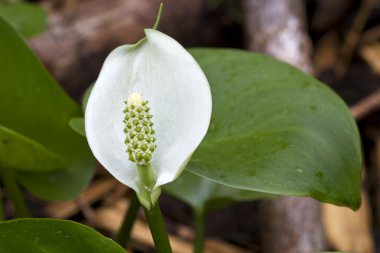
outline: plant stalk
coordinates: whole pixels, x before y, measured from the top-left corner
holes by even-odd
[[[160,4],[157,16],[155,23],[153,27],[154,30],[156,30],[159,24],[161,17],[163,9],[163,3],[160,3]]]
[[[130,201],[130,205],[125,214],[124,220],[116,241],[123,247],[125,248],[127,245],[129,241],[132,229],[137,216],[137,215],[140,205],[139,201],[135,192],[133,191]]]
[[[205,230],[205,223],[204,225],[205,219],[205,214],[204,212],[199,210],[195,210],[194,213],[194,228],[195,232],[194,239],[194,248],[193,252],[196,253],[202,253],[203,251],[204,246]]]
[[[144,212],[148,222],[154,242],[156,248],[156,252],[159,253],[172,253],[172,250],[169,242],[167,230],[166,230],[163,218],[160,210],[158,202],[155,205],[151,206],[150,210],[143,206]]]
[[[24,198],[22,193],[15,179],[13,173],[5,169],[0,169],[3,182],[5,190],[12,203],[14,207],[16,217],[20,218],[24,218],[31,217]]]
[[[138,194],[139,200],[142,205],[142,206],[149,207],[153,204],[152,197],[152,191],[156,180],[153,171],[152,167],[149,163],[148,165],[139,165],[137,166],[138,170],[138,173],[141,185],[140,190],[137,194]]]

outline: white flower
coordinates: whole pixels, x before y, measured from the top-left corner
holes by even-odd
[[[108,57],[105,62],[87,103],[85,119],[86,134],[90,147],[98,160],[116,179],[135,190],[146,207],[156,202],[160,191],[160,186],[175,180],[185,167],[192,154],[206,134],[209,125],[211,114],[211,94],[208,82],[200,67],[190,54],[177,41],[162,33],[152,29],[145,29],[146,38],[134,45],[126,45],[116,48]],[[137,162],[132,162],[136,157],[136,151],[128,150],[128,136],[123,130],[129,131],[127,125],[126,106],[142,106],[142,101],[148,102],[151,117],[153,133],[149,138],[154,138],[155,149],[151,152],[151,157],[147,160],[153,173],[154,183],[149,190],[151,199],[146,199],[143,193],[145,188],[150,187],[141,182],[139,175]],[[130,131],[135,131],[137,127],[133,126]],[[144,162],[140,162],[140,166],[145,166]],[[132,159],[129,154],[133,154]]]

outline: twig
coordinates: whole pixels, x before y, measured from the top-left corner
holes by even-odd
[[[101,179],[96,181],[91,184],[89,188],[82,193],[85,198],[89,203],[93,203],[100,200],[105,195],[112,191],[117,185],[117,181],[113,179],[104,178],[106,179]],[[74,215],[79,211],[77,203],[74,201],[69,201],[67,202],[57,202],[48,204],[45,208],[45,210],[50,217],[57,218],[64,218],[66,219]]]
[[[351,107],[351,111],[353,116],[356,120],[360,120],[361,119],[370,113],[380,108],[380,89],[378,89],[378,90],[360,101]]]
[[[338,77],[342,77],[346,72],[347,68],[351,61],[353,53],[359,41],[361,35],[369,17],[375,2],[374,0],[362,0],[361,6],[356,16],[352,26],[347,35],[344,42],[341,53],[341,60],[339,64],[335,67],[335,72]]]
[[[94,226],[96,223],[95,213],[93,209],[83,194],[81,194],[75,201],[75,202],[83,214],[86,220],[90,226]]]

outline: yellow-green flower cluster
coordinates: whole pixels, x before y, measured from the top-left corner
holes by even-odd
[[[154,135],[155,133],[153,129],[152,114],[150,114],[150,109],[148,105],[148,101],[144,100],[143,96],[138,93],[132,93],[125,102],[126,107],[125,111],[124,109],[125,117],[123,121],[125,125],[124,131],[126,136],[125,143],[127,146],[127,151],[129,156],[129,160],[139,165],[148,165],[151,161],[154,152],[156,148],[155,139]]]

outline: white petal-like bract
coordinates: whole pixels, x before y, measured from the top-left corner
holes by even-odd
[[[190,54],[177,41],[162,33],[152,29],[145,29],[146,38],[135,45],[126,45],[118,47],[109,55],[104,64],[87,103],[85,118],[86,133],[89,144],[96,158],[114,177],[137,192],[139,191],[139,180],[136,164],[128,159],[127,147],[124,142],[125,136],[123,130],[126,126],[123,122],[125,105],[124,101],[133,93],[141,93],[149,103],[153,117],[154,127],[157,147],[153,155],[151,164],[157,179],[155,188],[172,181],[182,172],[192,154],[206,134],[211,119],[211,94],[208,82],[200,67]]]

